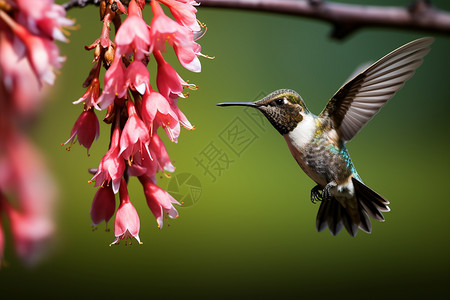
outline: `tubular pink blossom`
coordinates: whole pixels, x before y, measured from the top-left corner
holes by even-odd
[[[89,150],[93,143],[94,139],[98,139],[100,132],[99,122],[95,113],[92,109],[87,109],[89,110],[84,110],[76,121],[72,130],[70,138],[64,143],[66,144],[70,142],[71,144],[75,143],[75,140],[78,139],[79,144],[83,145],[87,150],[89,156]]]
[[[116,48],[116,56],[119,57],[133,53],[135,54],[135,59],[142,61],[149,52],[150,41],[149,30],[148,26],[142,18],[142,12],[134,0],[132,0],[129,5],[129,15],[120,27],[115,38]]]
[[[57,47],[53,42],[28,34],[28,32],[20,30],[21,31],[16,31],[17,36],[19,36],[25,45],[27,50],[27,56],[33,70],[40,81],[43,81],[49,84],[54,84],[55,76],[53,70],[54,67],[59,68],[61,67],[61,63],[65,59],[59,56],[59,51]]]
[[[54,180],[50,175],[46,167],[44,159],[34,146],[23,136],[16,132],[12,132],[6,144],[6,154],[7,158],[6,175],[10,181],[5,185],[1,187],[4,190],[13,190],[17,191],[18,203],[21,211],[36,218],[47,218],[50,223],[52,219],[53,206],[57,193],[54,184]],[[4,170],[0,164],[0,174]],[[2,180],[0,178],[0,185]]]
[[[134,156],[133,164],[128,168],[128,175],[137,177],[144,174],[150,177],[154,177],[156,172],[158,171],[158,164],[157,157],[153,158],[154,154],[151,154],[152,151],[149,148],[149,151],[138,151]],[[150,144],[151,146],[151,141]]]
[[[189,130],[193,130],[195,128],[192,125],[181,110],[178,108],[176,99],[171,99],[172,103],[171,104],[172,111],[173,110],[177,116],[180,123],[184,127]]]
[[[154,122],[158,115],[158,114],[163,115],[169,115],[173,122],[178,122],[177,117],[170,104],[164,96],[150,88],[150,91],[145,93],[143,96],[142,110],[141,112],[143,119],[146,123],[149,128],[153,122]]]
[[[42,256],[45,252],[48,241],[54,230],[53,225],[47,218],[36,216],[30,214],[22,213],[14,209],[10,205],[6,205],[6,211],[10,221],[12,234],[13,234],[16,251],[19,256],[23,260],[28,264],[31,265],[35,264]]]
[[[21,59],[17,53],[18,52],[13,49],[12,38],[9,34],[4,33],[0,35],[0,65],[2,81],[6,90],[11,96],[9,97],[14,105],[14,109],[22,115],[26,116],[37,112],[41,104],[43,93],[39,87],[39,83],[27,59]]]
[[[157,2],[153,1],[151,4],[155,15],[150,30],[150,35],[152,42],[150,49],[151,52],[166,51],[165,42],[169,43],[173,47],[178,59],[183,66],[187,69],[194,72],[201,72],[201,65],[198,56],[201,55],[200,50],[200,46],[194,40],[194,35],[193,31],[179,24],[170,18],[166,16]],[[186,6],[196,9],[189,5],[171,0],[164,4],[171,5],[171,10],[179,12],[180,10],[173,7]],[[197,23],[194,12],[193,16],[199,32],[200,27]]]
[[[96,226],[105,220],[106,225],[111,218],[114,214],[116,205],[115,202],[115,196],[110,186],[106,186],[104,187],[100,187],[96,193],[94,197],[90,211],[90,215],[92,220],[92,226]]]
[[[16,0],[19,10],[19,14],[18,19],[22,25],[26,27],[31,32],[36,35],[46,35],[48,38],[66,42],[67,40],[61,30],[62,26],[70,26],[74,24],[72,20],[65,18],[66,12],[62,6],[55,4],[53,0],[42,0],[38,1],[32,0]]]
[[[190,1],[182,2],[184,1],[166,0],[158,0],[162,3],[167,6],[170,10],[172,14],[178,22],[193,31],[200,31],[201,28],[197,21],[196,16],[197,9],[192,5],[199,5],[194,1]]]
[[[145,174],[148,178],[154,178],[157,171],[161,171],[174,172],[175,168],[170,160],[168,153],[165,147],[163,142],[158,135],[159,134],[154,133],[151,138],[149,149],[150,153],[146,151],[138,152],[136,154],[132,165],[128,169],[129,175],[138,177]]]
[[[166,15],[157,1],[151,1],[151,5],[154,16],[151,22],[150,28],[149,35],[151,41],[150,48],[149,52],[160,51],[166,52],[166,48],[165,43],[168,42],[171,46],[175,39],[175,35],[181,26],[174,21]]]
[[[98,101],[99,96],[100,92],[100,85],[99,81],[97,77],[93,78],[87,90],[83,96],[79,99],[78,100],[73,102],[73,104],[78,104],[80,103],[85,102],[85,106],[87,110],[88,109],[95,106]]]
[[[163,225],[163,212],[167,213],[170,218],[178,218],[178,213],[172,204],[182,205],[177,201],[167,192],[159,187],[151,181],[148,177],[144,176],[140,176],[139,179],[143,187],[148,206],[154,215],[158,224],[158,228],[162,229]]]
[[[127,86],[143,95],[146,90],[147,90],[149,86],[150,76],[149,72],[146,66],[139,60],[135,60],[127,67],[125,75],[126,79],[126,84]]]
[[[106,108],[111,105],[116,97],[121,98],[125,97],[127,92],[126,84],[125,79],[125,68],[122,61],[122,58],[116,56],[113,62],[110,67],[105,74],[105,85],[101,95],[98,100],[97,105],[102,109]]]
[[[110,244],[118,244],[120,240],[125,239],[126,241],[129,237],[131,239],[134,237],[141,245],[142,243],[139,238],[140,224],[139,217],[135,208],[130,201],[129,197],[126,183],[124,179],[122,179],[119,192],[120,201],[120,205],[116,213],[114,225],[115,236],[115,240]]]
[[[193,43],[185,47],[180,47],[176,45],[173,46],[178,59],[183,66],[184,67],[189,70],[193,72],[201,72],[201,65],[199,60],[198,57],[200,54],[200,49],[201,49],[200,45],[194,42],[191,42]]]
[[[16,22],[7,14],[4,11],[0,10],[0,17],[10,27],[13,32],[22,42],[26,50],[26,54],[32,68],[40,82],[44,81],[50,84],[53,84],[55,77],[53,72],[53,68],[60,68],[64,58],[60,57],[58,47],[54,44],[52,40],[46,39],[42,37],[31,34],[26,28]],[[22,46],[19,43],[18,46]]]
[[[127,101],[128,113],[128,119],[123,129],[120,140],[120,150],[119,155],[122,155],[124,159],[130,161],[131,157],[138,152],[142,152],[144,150],[149,152],[148,145],[150,141],[149,131],[142,120],[141,120],[137,114],[133,103],[129,100]]]
[[[91,180],[95,180],[95,186],[100,186],[112,182],[112,186],[114,193],[118,192],[123,174],[125,169],[125,163],[123,158],[119,154],[119,149],[120,129],[117,125],[113,131],[110,148],[101,161],[99,165],[98,170]]]
[[[166,15],[157,1],[152,1],[151,4],[152,10],[154,14],[154,18],[152,20],[150,28],[150,37],[151,43],[150,48],[150,52],[160,51],[165,52],[166,50],[166,42],[172,46],[175,44],[181,47],[189,46],[194,40],[193,32],[187,28],[179,24],[175,21]]]
[[[150,144],[150,148],[152,155],[156,158],[154,159],[158,162],[158,166],[159,170],[163,171],[164,170],[170,172],[174,172],[175,168],[171,162],[167,151],[161,138],[155,133],[152,137]]]
[[[158,117],[155,122],[156,126],[156,127],[161,126],[162,126],[170,140],[173,142],[177,143],[178,142],[178,138],[180,134],[180,130],[181,130],[179,121],[174,122],[174,120],[171,115],[166,114],[168,115],[158,115]]]
[[[146,92],[143,97],[142,109],[141,113],[144,121],[149,128],[156,128],[161,125],[166,131],[168,136],[171,140],[176,142],[178,138],[180,131],[180,127],[177,115],[176,115],[167,99],[157,92],[151,89],[150,92]]]
[[[169,98],[181,97],[184,98],[183,91],[183,87],[182,83],[185,81],[180,80],[181,78],[172,66],[165,61],[163,57],[160,52],[155,52],[154,54],[158,64],[157,83],[158,90],[164,97]]]

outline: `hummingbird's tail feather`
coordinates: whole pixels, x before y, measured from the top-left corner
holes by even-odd
[[[390,210],[388,206],[389,201],[365,185],[360,181],[358,179],[352,178],[356,197],[355,205],[347,205],[345,208],[336,198],[324,199],[322,201],[317,215],[316,224],[317,231],[320,232],[328,227],[332,235],[337,235],[344,227],[353,238],[357,234],[358,228],[368,233],[371,233],[371,224],[369,216],[378,221],[384,221],[384,217],[382,213]]]
[[[316,227],[318,232],[320,232],[327,228],[328,224],[328,217],[330,209],[329,210],[330,207],[329,202],[331,201],[326,201],[322,200],[317,214],[316,223]]]
[[[342,221],[348,233],[352,236],[356,236],[358,230],[358,226],[354,221],[351,216],[343,206],[339,204],[340,209],[341,211]]]
[[[330,232],[334,235],[336,235],[342,230],[343,226],[340,204],[336,201],[330,201],[330,202],[328,206],[329,211],[328,220],[328,225]]]
[[[316,227],[319,233],[323,230],[328,227],[332,235],[337,235],[342,229],[345,224],[348,223],[348,215],[336,199],[332,198],[327,200],[322,200],[317,216],[316,223]],[[345,226],[347,230],[347,226]]]
[[[344,226],[351,236],[355,236],[358,229],[358,225],[356,224],[351,216],[343,206],[333,197],[330,199],[326,199],[322,200],[317,216],[316,223],[316,227],[318,232],[322,231],[328,227],[332,235],[336,236]]]
[[[362,205],[360,205],[358,206],[358,210],[360,217],[360,222],[357,226],[367,233],[371,233],[372,227],[371,222],[367,213],[363,208]]]
[[[352,178],[352,181],[355,189],[355,193],[357,198],[362,206],[364,212],[365,212],[372,218],[379,221],[384,221],[384,217],[382,212],[387,212],[391,209],[388,207],[389,201],[365,185],[360,181],[358,179]]]

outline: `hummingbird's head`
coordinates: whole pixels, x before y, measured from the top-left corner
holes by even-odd
[[[304,116],[309,113],[300,95],[295,91],[287,89],[281,89],[276,91],[275,91],[263,98],[254,102],[228,102],[216,104],[219,106],[244,106],[256,108],[261,111],[280,134],[286,134],[293,130],[297,125],[298,123],[302,121]]]

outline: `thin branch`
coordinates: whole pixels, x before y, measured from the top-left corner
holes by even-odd
[[[430,5],[427,1],[416,1],[408,7],[388,7],[359,5],[327,2],[319,0],[300,1],[280,0],[200,0],[201,7],[213,7],[230,8],[270,12],[292,15],[325,21],[331,23],[334,29],[331,34],[332,38],[343,39],[354,31],[363,27],[377,27],[427,31],[431,33],[442,33],[450,36],[450,13],[439,10]]]
[[[70,0],[69,2],[62,4],[63,7],[66,11],[72,8],[77,7],[84,7],[87,5],[93,4],[98,6],[101,0]]]
[[[450,13],[438,9],[429,4],[429,0],[417,0],[408,7],[394,7],[372,6],[338,3],[330,2],[319,0],[310,0],[306,1],[302,0],[196,0],[201,3],[201,7],[229,8],[268,12],[292,15],[320,20],[333,24],[333,30],[331,34],[332,38],[342,39],[357,30],[364,27],[392,28],[410,30],[418,30],[428,32],[433,34],[442,33],[440,34],[450,35]],[[100,0],[73,0],[63,5],[66,10],[76,6],[82,7],[88,4],[98,4]]]

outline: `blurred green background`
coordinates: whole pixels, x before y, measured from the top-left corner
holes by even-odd
[[[309,201],[310,189],[315,185],[302,171],[291,156],[283,138],[267,123],[241,108],[219,108],[214,104],[224,101],[249,101],[280,88],[292,88],[301,94],[311,111],[317,113],[360,63],[376,60],[401,45],[427,34],[393,30],[362,29],[343,41],[329,39],[330,25],[321,22],[288,16],[233,10],[199,8],[198,18],[208,26],[208,32],[200,41],[204,55],[216,56],[214,60],[202,59],[202,73],[193,74],[173,64],[183,77],[200,86],[188,99],[179,101],[180,107],[196,127],[194,131],[183,130],[177,145],[164,140],[177,169],[174,175],[185,173],[198,179],[201,190],[201,197],[181,208],[178,220],[166,220],[163,230],[157,229],[155,220],[147,206],[140,185],[132,178],[130,185],[131,200],[137,208],[141,222],[140,236],[144,244],[108,246],[114,237],[113,231],[105,233],[103,224],[92,232],[89,211],[95,190],[86,169],[96,166],[107,149],[108,127],[102,125],[100,139],[92,146],[90,158],[81,146],[74,146],[69,153],[59,144],[66,140],[83,107],[71,105],[85,92],[81,86],[90,69],[93,54],[82,47],[93,42],[101,32],[97,7],[70,10],[69,14],[82,27],[71,34],[69,44],[60,46],[67,59],[44,111],[31,131],[32,138],[45,154],[61,190],[57,220],[58,235],[51,254],[43,263],[29,270],[17,260],[8,235],[5,257],[7,264],[0,272],[0,299],[79,299],[141,297],[160,299],[247,299],[254,298],[279,299],[362,299],[444,299],[450,291],[450,198],[448,189],[450,160],[447,149],[450,145],[450,38],[438,35],[430,53],[415,75],[385,108],[347,145],[360,175],[368,185],[391,201],[391,212],[385,214],[386,223],[373,222],[373,234],[361,232],[353,239],[345,231],[334,237],[327,231],[316,233],[315,220],[318,207]],[[250,133],[236,153],[226,142],[226,135],[237,123],[246,125]],[[212,175],[205,172],[197,162],[213,144],[220,152],[222,170],[211,166]],[[406,5],[411,1],[373,1],[374,4]],[[431,1],[440,8],[450,10],[449,1]],[[170,180],[161,175],[158,179],[160,187],[167,188]],[[185,185],[178,193],[187,195],[188,189]],[[363,1],[344,1],[357,4]]]

